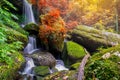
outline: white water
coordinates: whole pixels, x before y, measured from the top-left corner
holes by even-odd
[[[27,76],[24,77],[24,80],[28,80],[28,78],[29,76],[31,80],[33,80],[33,75],[34,77],[33,73],[33,69],[35,66],[35,65],[32,58],[25,57],[26,61],[26,64],[23,72],[22,73],[22,74]],[[37,47],[36,42],[36,38],[32,36],[29,36],[29,41],[27,45],[24,50],[24,53],[28,54],[32,54],[34,51],[38,50]]]
[[[29,36],[29,41],[27,45],[24,50],[24,53],[30,54],[34,51],[33,50],[37,49],[36,40],[36,38],[31,36]]]
[[[32,22],[33,23],[35,23],[34,15],[33,14],[32,5],[30,3],[29,4],[27,0],[23,0],[24,10],[23,8],[24,12],[23,10],[24,14],[23,12],[25,20],[24,22],[24,26],[25,25]]]
[[[59,71],[66,70],[68,70],[68,68],[66,68],[63,61],[61,60],[56,60],[56,64],[55,68]]]
[[[35,67],[34,63],[32,58],[30,58],[26,57],[26,65],[24,69],[23,74],[31,74],[32,72],[32,68]]]
[[[29,77],[31,79],[29,80],[33,80],[33,75],[34,77],[33,71],[33,67],[34,69],[35,65],[32,58],[25,57],[26,61],[26,64],[23,72],[22,73],[22,74],[27,76],[24,77],[24,80],[28,80]],[[36,38],[32,36],[29,36],[29,41],[27,45],[24,50],[24,53],[28,54],[32,54],[33,52],[38,50],[37,47],[36,42]]]
[[[33,75],[34,77],[33,73],[33,69],[35,66],[32,58],[30,58],[26,57],[25,60],[26,58],[26,63],[23,73],[22,71],[22,75],[26,75],[23,80],[28,80],[28,76],[30,79],[31,80],[33,80]]]

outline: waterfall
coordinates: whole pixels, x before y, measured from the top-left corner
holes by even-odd
[[[29,41],[27,45],[24,50],[24,53],[31,54],[33,51],[34,49],[34,51],[37,50],[36,39],[35,37],[31,36],[29,36]]]
[[[26,57],[26,66],[25,66],[23,74],[28,74],[32,73],[32,68],[35,67],[34,63],[32,59],[33,58],[30,58]]]
[[[30,80],[34,80],[33,77],[34,76],[33,69],[35,66],[35,65],[32,58],[25,57],[26,61],[26,64],[24,70],[23,69],[22,75],[26,75],[25,76],[23,80],[29,80],[30,77]],[[24,53],[29,54],[31,54],[35,51],[40,49],[37,49],[36,40],[37,39],[33,36],[29,36],[29,41],[27,45],[24,50]]]
[[[26,63],[23,73],[22,71],[22,75],[26,75],[23,80],[28,80],[28,78],[31,80],[33,80],[33,75],[34,77],[33,70],[33,69],[35,66],[32,58],[30,58],[26,57],[25,60],[26,58]]]
[[[24,26],[25,25],[32,22],[33,23],[35,23],[35,21],[33,13],[32,6],[27,0],[23,0],[23,6],[24,4],[23,10],[24,14],[23,12],[25,20],[24,22]]]

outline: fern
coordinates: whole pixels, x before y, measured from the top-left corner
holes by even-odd
[[[8,7],[13,9],[16,10],[18,10],[13,6],[12,2],[11,4],[8,0],[0,0],[0,7],[2,7],[6,10],[9,10]]]
[[[4,34],[5,30],[5,28],[1,27],[0,28],[0,44],[4,43],[7,39],[6,40],[6,35]]]
[[[9,11],[9,8],[15,9],[16,11],[16,9],[11,3],[6,0],[2,0],[1,2],[0,0],[0,23],[12,28],[15,30],[20,32],[24,34],[29,34],[23,30],[19,25],[18,23],[13,20],[18,20],[18,17]],[[10,8],[7,7],[8,5],[9,7]]]

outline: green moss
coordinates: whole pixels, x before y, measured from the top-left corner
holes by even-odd
[[[76,29],[79,30],[84,31],[88,33],[91,33],[94,34],[92,33],[96,34],[100,34],[99,30],[93,28],[88,26],[83,25],[79,25],[79,27],[78,25]]]
[[[80,62],[79,62],[72,64],[70,68],[71,69],[73,69],[78,70],[80,65]]]
[[[76,27],[78,28],[73,29],[70,34],[72,35],[73,40],[81,44],[82,44],[88,48],[92,50],[92,49],[95,50],[99,47],[103,46],[106,47],[111,46],[117,44],[119,44],[120,43],[120,39],[119,35],[114,33],[103,31],[98,30],[93,28],[81,25],[79,26]],[[90,46],[93,45],[95,46]],[[88,43],[88,47],[87,45]]]
[[[40,75],[44,76],[50,74],[49,67],[47,66],[37,66],[39,67],[35,67],[34,70],[34,71],[36,75]]]
[[[90,64],[89,63],[85,69],[85,80],[91,80],[95,78],[99,79],[100,80],[119,80],[120,79],[120,75],[119,68],[117,64],[118,63],[115,63],[109,60],[97,60],[95,61]]]
[[[37,24],[33,23],[28,23],[30,24],[25,25],[24,29],[27,31],[34,31],[38,32],[39,30],[39,26]]]
[[[85,70],[85,72],[86,80],[92,80],[94,78],[98,78],[100,80],[118,80],[120,79],[119,75],[120,77],[120,71],[119,73],[120,68],[120,64],[119,66],[118,63],[120,60],[120,58],[113,53],[119,53],[120,51],[120,45],[115,46],[110,48],[105,49],[101,49],[99,52],[95,53],[94,54],[90,59],[87,64]],[[105,59],[102,57],[104,55],[108,53],[110,53],[110,57]]]
[[[103,57],[100,57],[107,53],[110,52],[108,53],[112,54],[117,51],[119,51],[120,53],[120,45],[118,45],[116,46],[105,49],[104,48],[99,51],[100,52],[94,53],[94,54],[91,58],[91,62],[97,60],[101,59]]]
[[[77,59],[82,57],[86,54],[82,46],[78,44],[71,41],[67,42],[67,47],[68,55],[74,58],[78,58]]]

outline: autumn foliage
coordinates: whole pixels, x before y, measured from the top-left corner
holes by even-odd
[[[42,40],[44,43],[45,44],[48,46],[49,46],[49,42],[51,44],[53,44],[53,46],[59,50],[62,48],[62,44],[65,36],[66,30],[65,32],[65,27],[63,26],[65,26],[64,22],[61,17],[60,18],[59,11],[55,9],[46,14],[40,16],[41,20],[41,24],[43,25],[40,25],[39,35]]]

